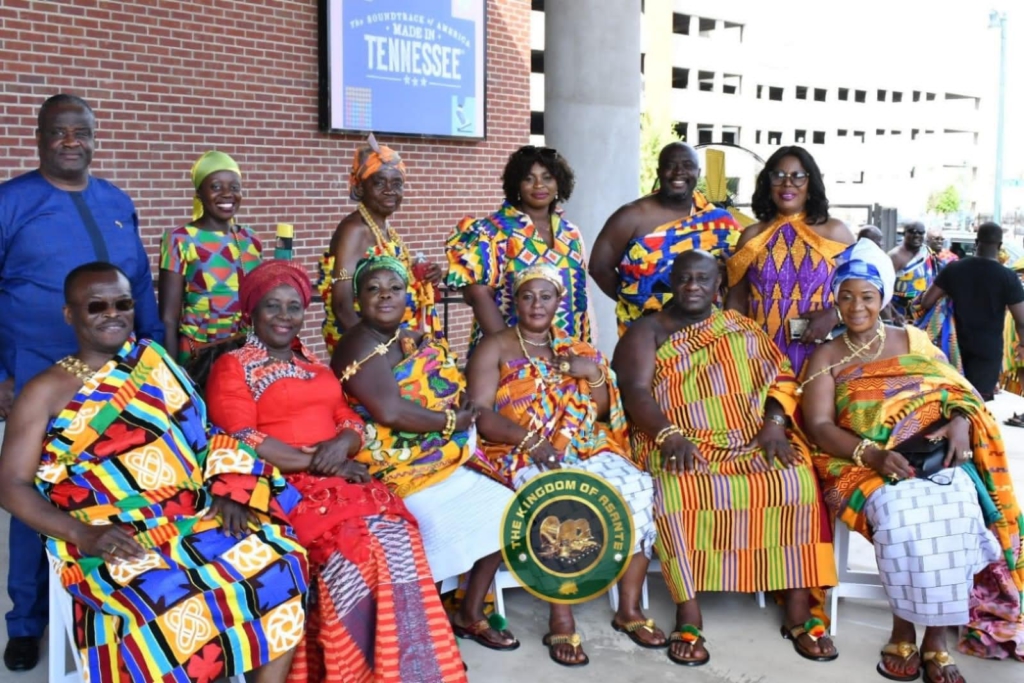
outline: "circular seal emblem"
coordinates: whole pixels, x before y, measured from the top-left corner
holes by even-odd
[[[634,543],[633,523],[628,505],[616,489],[603,478],[582,470],[560,469],[537,475],[519,490],[506,509],[501,528],[501,547],[505,564],[514,577],[528,592],[546,601],[565,604],[581,603],[605,593],[625,572],[632,554]]]

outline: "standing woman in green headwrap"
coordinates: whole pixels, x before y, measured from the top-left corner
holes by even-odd
[[[165,346],[170,354],[188,369],[201,386],[205,373],[218,351],[229,350],[237,345],[224,343],[244,337],[238,295],[240,279],[261,262],[261,243],[249,228],[236,223],[235,216],[242,202],[242,175],[238,164],[226,153],[208,150],[193,165],[191,176],[195,191],[192,222],[165,233],[161,245],[159,284],[159,312],[167,331]]]

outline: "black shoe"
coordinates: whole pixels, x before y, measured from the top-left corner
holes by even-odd
[[[33,637],[16,637],[10,639],[4,652],[4,664],[9,671],[25,671],[33,669],[37,665],[39,658],[39,638]]]

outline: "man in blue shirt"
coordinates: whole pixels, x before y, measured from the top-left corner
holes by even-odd
[[[60,93],[46,100],[39,110],[36,134],[40,168],[0,184],[0,417],[5,417],[13,398],[32,377],[77,349],[73,330],[63,321],[63,279],[73,268],[91,261],[107,261],[120,267],[131,279],[137,335],[164,343],[164,332],[158,313],[149,261],[140,238],[136,210],[128,195],[109,182],[89,175],[94,144],[95,117],[89,104],[79,97]],[[11,517],[8,591],[14,607],[6,616],[9,641],[3,658],[10,670],[31,670],[38,661],[39,642],[47,623],[47,584],[49,571],[43,545],[35,531]]]

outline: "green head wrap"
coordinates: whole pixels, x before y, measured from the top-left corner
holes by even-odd
[[[242,174],[240,168],[233,158],[227,154],[216,150],[212,150],[203,154],[192,167],[191,176],[194,187],[197,192],[204,180],[213,173],[220,171],[231,171],[237,174],[241,180]],[[203,214],[202,204],[197,195],[193,201],[193,221],[198,220]]]
[[[357,264],[353,277],[353,295],[358,297],[359,289],[359,284],[365,275],[378,270],[389,270],[398,275],[407,287],[409,283],[409,274],[403,262],[397,258],[387,255],[376,255],[361,259]]]

